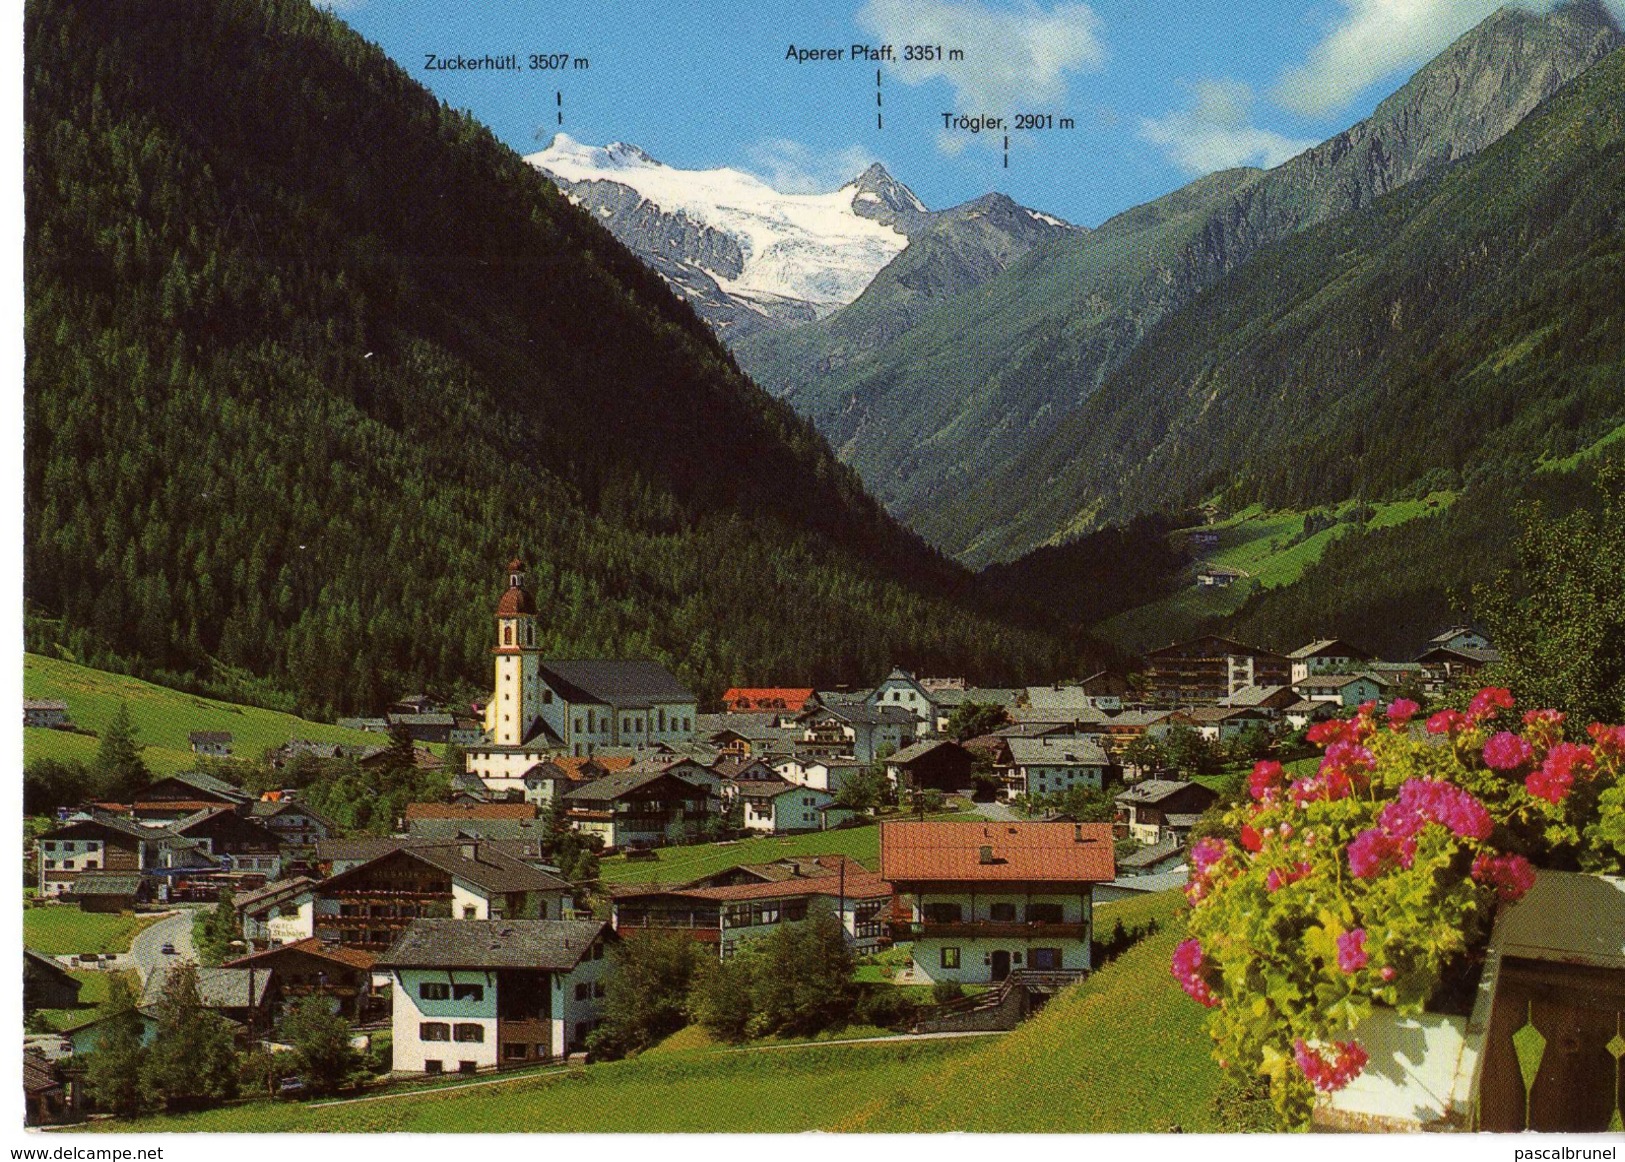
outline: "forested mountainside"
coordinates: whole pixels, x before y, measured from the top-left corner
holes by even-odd
[[[1005,545],[1017,545],[1218,495],[1221,505],[1302,508],[1358,497],[1372,500],[1472,486],[1478,478],[1528,474],[1541,457],[1561,458],[1625,422],[1625,315],[1620,314],[1625,229],[1625,53],[1615,52],[1553,98],[1504,139],[1456,168],[1273,246],[1163,322],[1104,384],[1023,464],[1006,466],[965,496],[960,516],[993,514]]]
[[[1505,8],[1462,37],[1355,127],[1267,173],[1242,169],[1208,176],[1161,200],[1120,215],[1090,234],[1037,248],[1000,275],[937,306],[900,337],[796,390],[790,400],[814,419],[876,494],[934,543],[969,561],[1014,556],[1056,530],[1015,532],[1005,527],[1025,504],[1050,487],[1042,472],[1033,472],[1033,487],[984,512],[966,494],[1001,466],[1020,463],[1123,362],[1159,322],[1270,243],[1349,211],[1458,162],[1502,137],[1540,103],[1619,44],[1620,32],[1598,0],[1581,0],[1546,15]],[[752,350],[753,366],[771,366],[771,360]]]
[[[896,662],[997,680],[1079,664],[1069,644],[979,613],[973,582],[883,513],[809,425],[744,379],[701,321],[657,277],[478,123],[440,103],[331,14],[300,0],[31,0],[25,10],[25,588],[32,646],[315,712],[369,708],[401,690],[487,677],[491,608],[510,555],[530,558],[550,654],[654,655],[707,694],[735,681],[854,681]]]

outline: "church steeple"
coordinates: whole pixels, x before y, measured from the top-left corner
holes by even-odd
[[[497,745],[517,746],[523,743],[540,711],[540,681],[538,671],[537,613],[534,600],[525,586],[525,564],[517,556],[507,565],[508,587],[499,600],[495,610],[496,638],[494,649],[495,686],[491,724]]]

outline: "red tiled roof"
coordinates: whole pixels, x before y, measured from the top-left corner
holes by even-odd
[[[781,709],[801,711],[814,694],[813,688],[731,688],[723,694],[722,702],[732,712]]]
[[[537,807],[530,803],[447,803],[415,802],[407,804],[405,818],[408,822],[416,820],[477,819],[509,819],[529,820],[537,818]]]
[[[1111,824],[1013,823],[984,822],[881,823],[881,876],[890,882],[1048,882],[1055,883],[1106,882],[1116,877]],[[990,848],[993,862],[982,863],[982,848]]]

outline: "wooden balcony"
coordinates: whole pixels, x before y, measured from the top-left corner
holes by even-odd
[[[1062,939],[1083,940],[1089,937],[1089,925],[1084,923],[1050,922],[1005,922],[981,921],[936,922],[928,921],[896,924],[896,939],[936,938],[947,939],[995,939],[1040,941],[1046,939]]]

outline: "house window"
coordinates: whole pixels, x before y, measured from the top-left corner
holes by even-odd
[[[926,922],[939,924],[960,922],[962,918],[962,905],[956,902],[929,902],[922,907]]]
[[[542,702],[545,705],[551,705],[553,701],[553,692],[549,689],[543,689]],[[524,1046],[521,1045],[517,1047],[523,1050]],[[513,1046],[508,1047],[512,1048]]]
[[[591,960],[601,960],[603,956],[603,945],[600,943],[595,943],[591,949]]]
[[[503,1047],[503,1055],[506,1060],[522,1060],[528,1056],[528,1045],[524,1043],[506,1043]]]
[[[450,1027],[447,1023],[439,1022],[420,1023],[420,1041],[442,1042],[450,1040]]]
[[[1029,903],[1026,908],[1026,920],[1030,923],[1061,923],[1063,919],[1063,906],[1058,903]]]
[[[945,969],[957,969],[961,967],[960,947],[942,947],[940,951],[941,967]]]
[[[452,989],[452,996],[454,1000],[479,1002],[483,1001],[484,987],[478,984],[455,984]]]
[[[419,994],[421,1000],[445,1000],[450,998],[450,986],[445,983],[426,982],[419,985]]]
[[[477,1062],[470,1060],[461,1060],[459,1063],[459,1073],[466,1074],[473,1074],[477,1072]]]
[[[574,995],[577,1001],[589,999],[591,994],[591,984],[588,982],[580,982],[575,985]]]
[[[440,1074],[443,1068],[442,1061],[426,1059],[424,1063],[426,1074]]]
[[[513,629],[511,624],[504,627],[504,645],[511,646],[513,643]]]
[[[485,1031],[482,1025],[472,1023],[459,1023],[455,1026],[454,1039],[460,1043],[483,1043],[485,1038]]]
[[[1061,950],[1057,948],[1033,948],[1030,954],[1030,967],[1036,971],[1057,970],[1061,968]]]
[[[592,994],[594,998],[603,998],[606,994],[606,984],[602,981],[598,981],[593,984]]]
[[[477,907],[474,905],[464,905],[463,910],[463,919],[468,920],[472,920],[477,918]]]
[[[990,919],[995,922],[1014,922],[1016,918],[1016,905],[1011,902],[996,902],[990,905]]]

